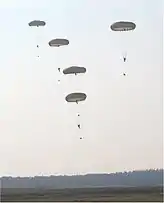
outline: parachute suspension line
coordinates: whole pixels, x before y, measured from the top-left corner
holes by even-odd
[[[36,41],[37,53],[37,57],[40,58],[41,51],[43,38],[44,34],[44,30],[42,30],[43,28],[39,26],[37,26],[36,29]]]
[[[124,64],[122,64],[120,69],[121,73],[122,76],[126,76],[127,66],[126,67],[127,57],[127,34],[128,34],[125,29],[124,30],[117,34],[119,34],[118,38],[119,36],[120,41],[121,57],[121,62]]]
[[[34,44],[35,48],[37,48],[36,53],[37,51],[36,55],[38,55],[35,57],[39,58],[39,54],[38,51],[39,47],[38,36],[38,26],[34,27],[32,27],[33,33],[33,37],[35,42],[35,46]]]
[[[39,58],[40,56],[40,52],[39,54],[40,48],[39,35],[40,30],[39,27],[40,26],[35,26],[37,27],[33,27],[35,34],[34,32],[35,36],[35,41],[36,45],[35,43],[36,50],[36,54],[37,56],[35,57]]]
[[[39,27],[35,27],[33,28],[34,32],[34,35],[35,45],[34,45],[36,50],[36,54],[39,59],[40,54],[39,53],[40,44],[39,41],[39,36],[38,38],[39,34]]]
[[[37,51],[36,49],[37,54],[37,58],[40,58],[40,45],[39,38],[39,34],[38,33],[40,32],[38,32],[36,37],[36,42],[37,46],[36,44]],[[35,28],[37,29],[37,31],[39,31],[39,27]]]
[[[124,31],[119,34],[121,34],[120,39],[121,37],[121,42],[122,56],[122,60],[123,64],[121,65],[123,65],[122,69],[121,73],[122,71],[122,76],[125,76],[123,77],[127,76],[127,67],[128,49],[127,45],[129,33],[125,31],[127,30],[125,29]]]

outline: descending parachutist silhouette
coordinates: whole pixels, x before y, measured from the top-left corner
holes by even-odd
[[[77,92],[73,93],[71,93],[66,96],[65,99],[67,102],[75,102],[73,103],[77,102],[75,103],[81,102],[85,100],[86,100],[87,96],[85,93]],[[81,129],[81,124],[78,124],[79,122],[76,124],[79,129]],[[78,114],[77,112],[77,116],[80,116],[79,112]],[[82,138],[83,137],[79,138],[82,139]]]
[[[46,24],[46,22],[39,20],[34,20],[30,22],[27,24],[31,27],[38,27],[36,28],[40,27],[44,27]],[[39,44],[37,44],[36,47],[39,48]],[[41,56],[36,56],[38,58]],[[39,43],[39,42],[38,41],[38,43]]]
[[[79,138],[82,139],[82,137]]]
[[[124,31],[122,32],[128,32],[134,30],[135,30],[136,26],[136,24],[132,22],[124,21],[120,21],[113,23],[110,27],[112,31],[120,32]],[[123,61],[126,62],[127,58],[127,51],[123,53]],[[123,73],[124,76],[127,76],[125,75],[127,74]]]

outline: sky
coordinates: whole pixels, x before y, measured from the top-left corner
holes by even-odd
[[[56,174],[73,174],[98,173],[137,170],[151,168],[162,168],[162,158],[163,138],[162,129],[163,123],[162,119],[163,91],[163,63],[162,59],[163,55],[162,1],[145,0],[46,0],[0,0],[0,9],[1,28],[0,37],[0,123],[0,157],[1,163],[0,176],[27,176]],[[110,24],[120,20],[136,22],[136,27],[135,31],[123,33],[110,31]],[[87,70],[86,74],[75,76],[67,76],[59,73],[57,68],[63,69],[73,65],[85,66]],[[87,99],[79,104],[70,104],[65,101],[65,95],[76,91],[87,93]],[[48,42],[55,38],[66,38],[71,42],[68,46],[57,48],[49,47]],[[29,27],[28,22],[39,19],[46,21],[46,26],[38,29]],[[127,50],[127,62],[123,63],[121,54]],[[123,71],[127,73],[126,77],[122,76]],[[80,113],[81,117],[77,119],[77,113]],[[81,130],[76,126],[80,122]],[[38,43],[39,49],[35,48]],[[62,80],[59,84],[58,79]]]

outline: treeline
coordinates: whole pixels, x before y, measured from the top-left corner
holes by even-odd
[[[0,179],[2,188],[35,188],[52,189],[75,188],[96,187],[119,187],[121,186],[126,187],[130,187],[135,186],[133,187],[144,186],[159,186],[163,185],[163,174],[164,170],[162,169],[158,169],[156,170],[135,171],[129,172],[112,173],[108,174],[91,174],[83,175],[65,176],[67,175],[61,176],[46,176],[24,177],[3,177]]]

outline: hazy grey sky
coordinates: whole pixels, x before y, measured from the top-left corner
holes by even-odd
[[[112,172],[128,170],[162,167],[162,61],[162,1],[148,0],[39,0],[32,1],[12,0],[0,0],[0,7],[1,29],[0,36],[0,53],[1,57],[0,64],[0,158],[1,162],[0,175],[11,175],[62,174],[96,172]],[[75,77],[61,76],[61,85],[56,82],[60,78],[57,68],[65,68],[72,65],[79,65],[87,67],[87,74]],[[120,20],[126,20],[135,22],[137,26],[135,31],[124,34],[110,31],[109,26],[114,22]],[[64,98],[69,92],[80,91],[87,93],[87,100],[79,105],[67,104]],[[49,39],[66,37],[71,41],[67,47],[53,48],[48,47]],[[42,29],[33,29],[28,26],[28,22],[35,19],[45,20],[48,24]],[[128,57],[126,69],[121,59],[121,53],[124,48],[128,50]],[[76,114],[79,110],[81,114],[82,129],[79,131],[76,126],[77,122]],[[128,73],[127,77],[120,76],[124,68]],[[40,50],[36,48],[37,40],[40,40]],[[35,58],[39,52],[40,59]],[[81,135],[84,139],[80,140]]]

